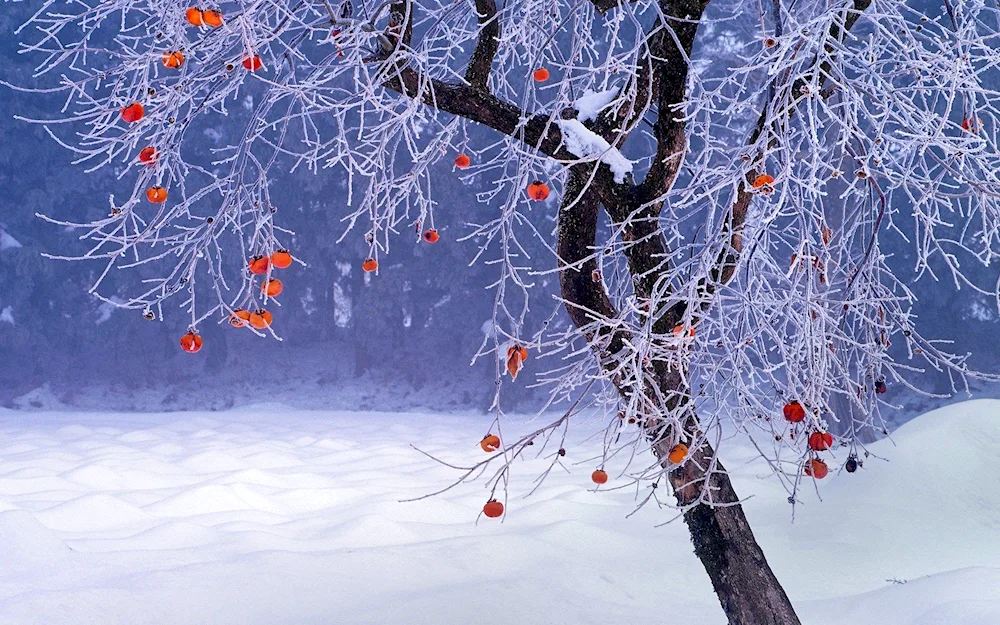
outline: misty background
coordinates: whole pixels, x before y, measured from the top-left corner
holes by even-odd
[[[36,213],[81,222],[107,214],[109,193],[128,194],[131,182],[120,178],[124,163],[89,174],[40,127],[14,118],[53,119],[62,103],[58,96],[18,93],[0,85],[0,406],[27,409],[65,408],[149,411],[211,409],[274,401],[302,407],[371,410],[485,411],[494,397],[498,362],[491,355],[469,364],[486,337],[495,295],[487,287],[497,279],[497,267],[481,262],[469,265],[480,246],[476,239],[460,240],[472,230],[467,223],[484,220],[491,207],[476,202],[477,179],[466,185],[448,168],[439,168],[433,181],[439,205],[434,218],[442,240],[433,246],[420,241],[417,233],[402,233],[381,261],[380,274],[366,279],[359,265],[369,250],[360,228],[336,243],[345,230],[347,179],[340,170],[284,174],[270,190],[278,212],[276,223],[295,232],[290,251],[309,266],[294,265],[280,274],[285,286],[275,324],[281,342],[232,328],[223,320],[198,326],[206,344],[197,356],[183,353],[176,344],[190,321],[174,299],[164,305],[164,318],[147,321],[139,310],[123,310],[101,301],[87,292],[104,265],[102,261],[68,262],[45,259],[43,253],[70,255],[86,252],[78,232],[38,220]],[[920,296],[918,328],[929,338],[953,339],[952,352],[972,352],[971,366],[990,372],[1000,370],[1000,338],[996,300],[956,286],[943,275],[940,283],[928,275],[910,287]],[[17,36],[0,37],[1,78],[13,84],[32,85],[35,56],[17,54]],[[556,275],[537,275],[525,336],[535,331],[558,310]],[[525,413],[541,406],[547,391],[533,388],[533,360],[515,383],[504,385],[504,408]],[[953,399],[925,397],[897,385],[885,397],[903,408],[884,413],[894,423]],[[205,150],[226,145],[244,125],[238,118],[189,136]],[[912,244],[889,232],[882,237],[882,246],[907,276],[912,269]],[[12,33],[30,14],[28,3],[4,3],[0,9],[0,32]],[[553,204],[533,209],[533,224],[543,235],[555,228]],[[946,377],[930,372],[917,380],[926,391],[945,395],[951,387]],[[992,288],[997,278],[996,267],[966,265],[973,282]],[[489,132],[469,126],[471,144],[480,146],[494,139]],[[141,275],[137,271],[115,283],[122,293],[133,291]],[[975,396],[1000,396],[1000,386],[978,383]],[[537,259],[552,258],[539,241],[525,240]],[[716,38],[732,35],[719,26]]]

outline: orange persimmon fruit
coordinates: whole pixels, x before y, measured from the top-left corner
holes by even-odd
[[[203,11],[202,17],[205,25],[215,28],[221,27],[223,23],[223,15],[220,11],[213,9]]]
[[[147,189],[146,195],[148,202],[156,204],[165,202],[167,198],[167,190],[160,186],[154,186]]]
[[[484,437],[480,443],[481,448],[486,452],[490,453],[499,449],[500,443],[499,437],[493,434],[489,434]]]
[[[270,261],[267,256],[255,256],[250,259],[248,266],[251,273],[257,275],[262,275],[267,273]]]
[[[459,169],[464,169],[469,167],[471,163],[471,160],[469,156],[463,153],[458,155],[455,159],[454,164]]]
[[[231,326],[239,328],[241,327],[245,327],[250,318],[251,314],[250,312],[244,309],[234,309],[229,317],[229,322]]]
[[[508,372],[511,376],[512,380],[515,379],[523,363],[528,358],[528,350],[524,347],[519,345],[515,345],[508,348],[507,352],[506,367]]]
[[[278,278],[272,278],[267,280],[261,284],[261,289],[262,293],[271,298],[278,296],[283,290],[283,283]]]
[[[819,451],[829,450],[833,443],[833,438],[831,434],[826,432],[813,432],[808,439],[808,445],[812,450]]]
[[[185,58],[183,52],[179,51],[164,51],[162,58],[163,65],[169,69],[178,69],[184,64]]]
[[[271,255],[270,262],[274,267],[281,269],[288,268],[292,262],[292,258],[288,250],[278,250]]]
[[[194,26],[202,26],[204,22],[203,10],[195,7],[190,7],[186,10],[185,17],[188,23]]]
[[[535,180],[527,186],[527,194],[532,200],[541,201],[547,199],[550,191],[548,185],[538,180]]]
[[[245,58],[242,62],[243,67],[247,70],[252,72],[261,69],[263,66],[260,56],[254,55]]]
[[[155,148],[151,146],[143,147],[140,151],[138,158],[139,161],[145,164],[150,165],[154,164],[157,156],[157,152]]]
[[[261,309],[249,315],[248,321],[251,326],[256,329],[263,329],[271,325],[273,318],[272,314],[266,310]]]
[[[199,335],[192,331],[190,331],[183,335],[180,340],[180,345],[183,351],[190,353],[196,353],[202,348],[203,340]]]
[[[591,478],[593,482],[600,485],[605,484],[608,480],[608,475],[605,471],[601,469],[597,469],[592,473]]]
[[[803,421],[805,418],[805,411],[802,405],[797,401],[792,401],[785,404],[783,408],[783,415],[787,421],[795,423]]]
[[[673,329],[673,334],[678,337],[681,337],[685,335],[684,328],[683,324],[677,324]],[[696,331],[693,326],[688,329],[686,336],[689,337],[693,337],[696,335]]]
[[[437,242],[440,238],[437,230],[433,228],[426,230],[423,234],[423,239],[427,242],[432,244]]]
[[[822,479],[827,476],[829,470],[827,465],[823,460],[813,458],[806,463],[804,470],[805,474],[816,479]]]
[[[547,81],[550,77],[550,73],[548,69],[542,67],[534,70],[533,74],[533,78],[535,82],[543,82]]]
[[[496,518],[502,516],[504,509],[504,505],[493,498],[484,505],[483,510],[484,515],[490,518]]]
[[[680,464],[687,456],[689,451],[687,445],[682,443],[679,443],[671,448],[668,455],[669,462],[676,464]]]
[[[369,257],[362,262],[362,268],[366,273],[370,273],[376,271],[378,267],[378,262],[373,258]]]
[[[144,115],[144,108],[142,104],[137,102],[131,104],[126,106],[121,109],[121,118],[127,123],[135,123],[142,119]]]

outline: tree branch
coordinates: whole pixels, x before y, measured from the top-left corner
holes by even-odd
[[[654,127],[657,149],[649,171],[640,188],[640,196],[646,203],[662,196],[672,185],[683,161],[686,145],[685,122],[676,118],[678,108],[686,98],[690,58],[701,17],[710,0],[660,0],[660,8],[667,21],[650,39],[650,53],[654,60],[652,80],[653,98],[657,106],[657,117]]]
[[[482,89],[487,89],[488,81],[493,62],[497,54],[501,32],[495,0],[475,0],[480,28],[477,42],[464,77],[472,86]]]

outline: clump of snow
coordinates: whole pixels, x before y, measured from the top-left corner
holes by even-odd
[[[13,307],[9,305],[0,310],[0,322],[8,323],[11,325],[15,325],[15,321],[13,315]]]
[[[496,623],[606,623],[659,622],[663,614],[663,588],[671,589],[670,621],[694,625],[722,625],[726,621],[681,521],[654,528],[676,514],[648,505],[626,520],[638,498],[631,488],[594,491],[589,478],[602,441],[584,439],[589,427],[571,431],[564,471],[553,472],[532,497],[524,497],[548,459],[529,456],[517,462],[504,520],[476,519],[489,493],[481,483],[463,484],[436,497],[405,504],[398,501],[436,491],[460,475],[412,450],[411,443],[446,461],[467,465],[485,458],[478,444],[491,417],[296,411],[272,404],[225,412],[149,414],[0,413],[0,624],[15,625],[288,624],[466,625],[481,621],[487,607]],[[806,496],[792,524],[785,494],[750,447],[731,440],[724,455],[740,495],[757,537],[806,625],[994,625],[1000,620],[1000,483],[988,478],[1000,462],[1000,400],[966,402],[921,416],[870,448],[873,454],[856,474],[835,471],[818,485],[824,501]],[[617,457],[607,461],[611,487],[626,485]],[[501,435],[509,438],[538,425],[504,422]],[[825,452],[834,468],[846,459],[846,450]]]
[[[607,107],[617,97],[619,90],[616,88],[600,92],[596,92],[587,88],[583,95],[574,102],[574,107],[578,112],[577,120],[584,122],[596,120],[601,111]]]
[[[632,172],[633,163],[622,155],[620,151],[600,136],[587,128],[578,119],[556,120],[562,132],[562,138],[567,151],[581,158],[598,157],[600,161],[608,165],[614,176],[615,181],[619,183],[623,182],[626,175]]]

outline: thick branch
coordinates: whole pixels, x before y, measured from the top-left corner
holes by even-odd
[[[558,217],[557,251],[559,259],[561,289],[563,298],[573,304],[566,309],[577,327],[583,327],[598,321],[615,318],[616,312],[604,288],[594,253],[600,200],[597,194],[587,188],[587,179],[593,167],[578,165],[570,169]]]
[[[660,0],[660,9],[668,21],[650,40],[649,46],[654,63],[653,76],[653,98],[657,106],[657,118],[654,128],[654,136],[657,142],[657,149],[649,171],[641,187],[640,196],[647,202],[664,195],[673,183],[682,164],[686,145],[685,123],[677,118],[678,108],[686,98],[690,56],[703,12],[710,0]]]
[[[476,7],[480,29],[477,42],[465,74],[466,80],[473,86],[482,89],[487,89],[488,80],[492,66],[498,50],[501,32],[495,0],[476,0]]]
[[[545,115],[528,115],[515,106],[482,89],[464,85],[458,85],[424,77],[412,68],[397,66],[393,74],[383,82],[384,86],[439,110],[482,124],[511,137],[519,139],[525,144],[556,160],[566,163],[573,163],[581,160],[565,148],[559,127]],[[631,185],[616,183],[607,164],[600,163],[590,183],[603,198],[629,192]]]

